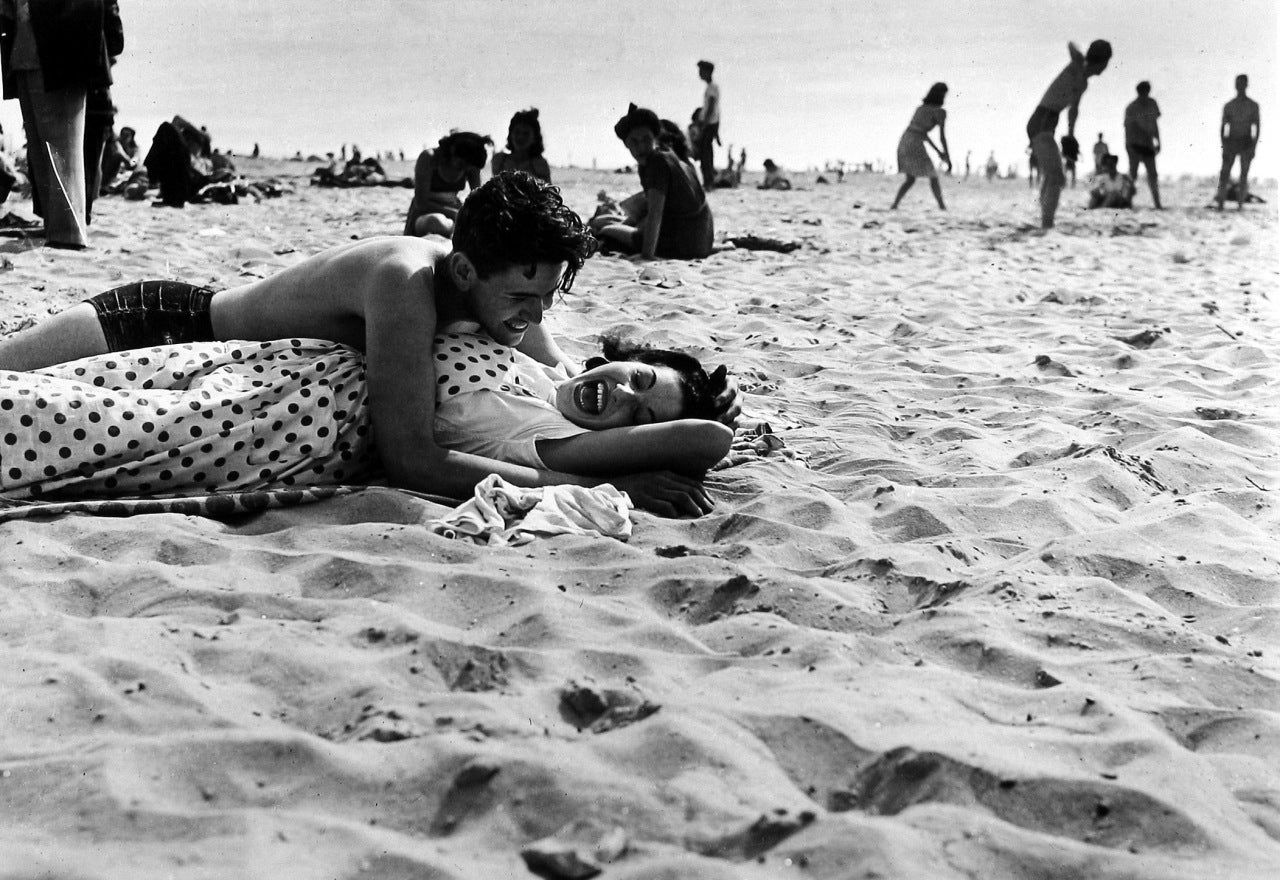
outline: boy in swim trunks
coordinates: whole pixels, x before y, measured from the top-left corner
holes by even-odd
[[[1231,170],[1237,157],[1240,161],[1240,179],[1236,193],[1240,210],[1248,200],[1248,174],[1260,133],[1260,115],[1259,104],[1247,97],[1248,77],[1242,74],[1237,77],[1235,82],[1237,96],[1225,105],[1220,130],[1223,157],[1218,189],[1215,201],[1217,209],[1221,210],[1227,197]]]
[[[1029,120],[1026,128],[1033,155],[1040,165],[1042,178],[1040,194],[1042,229],[1052,228],[1060,195],[1067,182],[1055,134],[1056,126],[1062,111],[1066,108],[1068,116],[1068,135],[1073,137],[1081,98],[1087,87],[1087,79],[1105,71],[1113,51],[1106,40],[1095,40],[1083,55],[1074,43],[1069,44],[1070,62],[1051,83]]]
[[[579,217],[564,204],[556,188],[518,172],[496,176],[470,196],[459,213],[452,245],[407,236],[364,240],[324,251],[271,277],[217,293],[175,283],[148,282],[109,292],[0,342],[0,369],[24,371],[106,352],[120,345],[141,346],[200,340],[266,340],[297,337],[324,339],[349,345],[364,352],[377,451],[393,485],[453,497],[465,497],[490,472],[522,487],[569,483],[592,485],[603,481],[508,464],[439,447],[434,434],[435,372],[430,345],[439,327],[456,320],[472,320],[499,344],[511,346],[546,364],[568,362],[540,321],[557,294],[570,290],[577,272],[594,250],[594,241]],[[698,481],[660,472],[611,480],[638,504],[667,516],[709,512],[711,501]],[[736,416],[736,398],[726,399],[726,421]]]

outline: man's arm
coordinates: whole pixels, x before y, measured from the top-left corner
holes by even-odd
[[[1068,122],[1068,134],[1073,137],[1079,110],[1079,103],[1082,95],[1077,94],[1068,108],[1067,116]]]
[[[1260,109],[1255,102],[1254,107],[1252,131],[1252,143],[1256,148],[1256,144],[1260,137]]]
[[[569,376],[577,375],[580,369],[559,347],[546,325],[546,323],[529,325],[521,342],[516,346],[517,350],[539,362],[551,366],[558,366],[566,371]]]

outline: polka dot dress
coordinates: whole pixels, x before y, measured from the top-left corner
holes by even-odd
[[[44,498],[185,494],[338,484],[366,478],[374,466],[363,358],[357,351],[327,341],[294,339],[265,342],[220,342],[184,344],[103,355],[31,373],[0,372],[0,490],[11,497]]]
[[[486,336],[473,333],[446,333],[435,336],[435,367],[437,379],[437,403],[442,404],[460,395],[478,391],[495,391],[517,396],[536,398],[541,396],[528,386],[534,377],[522,377],[515,360],[515,354],[510,348],[500,345]]]

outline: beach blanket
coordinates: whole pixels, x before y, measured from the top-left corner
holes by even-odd
[[[630,511],[633,503],[625,493],[608,484],[590,488],[570,485],[527,488],[514,486],[492,473],[477,485],[473,497],[446,515],[429,523],[433,532],[473,543],[495,546],[524,544],[538,536],[569,534],[611,537],[626,541],[631,535]]]
[[[23,519],[48,518],[73,513],[107,516],[125,516],[154,513],[171,513],[218,518],[258,512],[274,508],[291,507],[354,493],[363,488],[356,486],[326,486],[301,489],[282,489],[208,494],[94,499],[46,502],[23,499],[0,495],[0,523]]]

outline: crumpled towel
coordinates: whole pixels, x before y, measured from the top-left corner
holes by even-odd
[[[441,518],[430,521],[428,525],[434,533],[483,545],[498,546],[523,544],[540,535],[573,534],[615,538],[625,541],[630,537],[632,528],[629,513],[633,505],[628,495],[608,483],[592,488],[569,485],[528,488],[515,486],[492,473],[476,486],[474,496]]]

